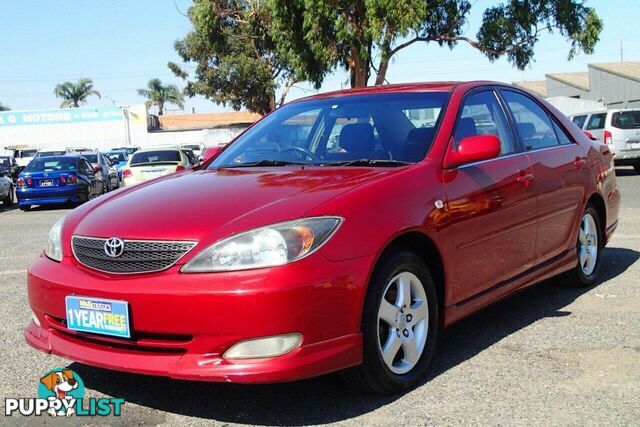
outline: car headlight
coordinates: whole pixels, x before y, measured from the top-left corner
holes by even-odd
[[[282,265],[299,260],[309,255],[321,247],[335,232],[342,221],[341,217],[314,217],[290,221],[259,228],[233,236],[215,243],[202,251],[182,267],[181,271],[185,273],[224,271],[254,269]]]
[[[61,262],[62,258],[62,239],[61,237],[62,227],[64,223],[65,217],[62,217],[53,225],[49,232],[47,242],[45,249],[45,253],[47,257],[55,261]]]

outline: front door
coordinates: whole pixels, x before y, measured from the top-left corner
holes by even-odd
[[[531,172],[529,160],[516,144],[501,104],[493,90],[484,90],[467,95],[458,117],[452,138],[452,150],[464,138],[475,135],[490,134],[498,136],[502,146],[500,156],[494,159],[459,166],[453,169],[444,171],[444,177],[450,223],[448,230],[451,234],[453,249],[455,256],[455,268],[452,282],[454,286],[453,295],[455,303],[460,303],[507,280],[532,267],[535,260],[536,226],[536,198],[530,182]]]

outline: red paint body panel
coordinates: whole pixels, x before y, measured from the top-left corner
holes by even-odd
[[[620,200],[611,155],[606,146],[590,140],[559,112],[539,99],[575,140],[574,144],[448,168],[443,167],[461,102],[468,91],[481,86],[501,86],[490,82],[469,82],[385,86],[324,94],[310,98],[317,99],[361,94],[448,91],[451,95],[427,158],[417,164],[393,168],[296,166],[186,171],[113,192],[77,208],[68,215],[62,233],[64,258],[59,264],[42,255],[28,268],[29,303],[42,327],[32,321],[24,334],[28,343],[41,350],[102,367],[177,378],[242,382],[271,382],[301,379],[356,365],[362,361],[361,317],[368,282],[378,258],[395,239],[407,233],[421,233],[432,242],[442,261],[443,322],[444,327],[504,297],[575,266],[577,226],[588,198],[599,197],[605,204],[607,237],[616,227]],[[320,215],[341,216],[345,222],[321,249],[303,260],[279,267],[233,272],[182,274],[179,268],[208,245],[241,232],[282,221]],[[136,239],[196,240],[199,244],[173,267],[163,272],[121,276],[98,272],[80,265],[71,253],[71,235]],[[76,333],[66,329],[64,299],[68,294],[128,301],[134,338],[127,340]],[[220,357],[229,347],[240,340],[297,332],[303,335],[302,347],[286,355],[268,359],[231,362]],[[522,179],[523,174],[532,174],[533,180]]]

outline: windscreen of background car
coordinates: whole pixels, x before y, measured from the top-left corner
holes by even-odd
[[[37,150],[33,149],[35,150],[21,150],[18,157],[23,158],[33,157],[37,154]]]
[[[90,154],[84,155],[83,153],[82,157],[84,157],[89,163],[93,164],[97,164],[98,162],[97,155],[95,154]]]
[[[160,150],[156,151],[137,152],[133,154],[131,160],[130,165],[154,163],[161,163],[168,162],[173,163],[181,161],[181,156],[177,150]]]
[[[636,110],[632,111],[626,111],[616,112],[612,114],[611,123],[612,126],[619,129],[633,129],[640,128],[640,110]]]
[[[47,158],[42,158],[40,159],[36,159],[30,162],[24,170],[26,172],[42,172],[40,171],[48,172],[66,170],[77,170],[76,159],[74,158],[53,159]]]
[[[125,157],[123,153],[106,153],[107,157],[114,163],[117,163],[126,161]]]
[[[0,157],[0,171],[4,170],[9,169],[11,165],[11,161],[10,157]]]
[[[404,93],[361,95],[350,95],[332,98],[291,103],[275,111],[246,132],[213,161],[209,168],[215,169],[221,167],[256,163],[263,161],[277,161],[327,165],[354,160],[395,160],[403,162],[417,162],[424,158],[434,139],[441,115],[449,95],[443,92],[424,92],[420,93]]]

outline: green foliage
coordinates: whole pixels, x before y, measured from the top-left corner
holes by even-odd
[[[96,96],[101,99],[100,93],[96,90],[94,88],[92,79],[86,78],[80,78],[77,83],[65,82],[56,86],[54,90],[54,95],[57,97],[62,99],[61,108],[72,107],[78,107],[86,103],[89,96]]]
[[[10,108],[4,104],[0,103],[0,111],[10,111]]]
[[[472,4],[467,0],[267,0],[273,16],[273,33],[277,46],[284,54],[296,72],[302,75],[314,76],[338,66],[349,70],[352,86],[366,86],[372,69],[376,74],[376,84],[384,83],[390,60],[397,52],[416,42],[428,43],[433,42],[453,48],[458,42],[463,41],[482,52],[492,61],[505,55],[510,62],[520,69],[525,68],[533,59],[535,46],[541,33],[557,31],[571,42],[569,59],[579,52],[592,53],[602,28],[602,23],[593,9],[585,7],[582,0],[511,0],[489,8],[484,12],[483,21],[475,39],[463,35]]]
[[[146,89],[138,89],[138,94],[148,99],[145,104],[147,109],[148,109],[155,105],[158,109],[158,115],[163,115],[164,111],[164,107],[166,103],[177,105],[180,109],[184,109],[184,99],[182,94],[176,85],[163,85],[160,79],[154,78],[149,81]]]
[[[264,1],[256,0],[195,0],[188,14],[194,29],[175,43],[176,50],[184,62],[196,64],[193,79],[188,81],[185,92],[188,96],[200,94],[217,103],[228,104],[237,110],[244,108],[265,115],[279,104],[275,100],[276,89],[282,88],[282,103],[289,88],[305,77],[300,77],[291,72],[286,62],[277,51],[275,43],[269,30],[271,23],[271,15]],[[189,73],[175,63],[169,63],[169,68],[179,77],[189,79]]]

